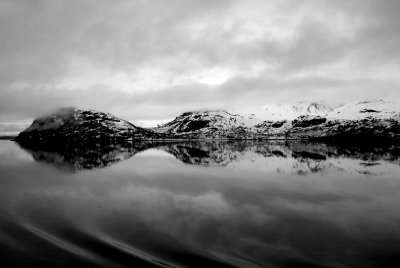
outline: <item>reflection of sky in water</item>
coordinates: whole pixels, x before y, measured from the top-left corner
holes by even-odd
[[[400,263],[400,217],[398,210],[400,203],[400,167],[396,161],[386,161],[386,156],[376,161],[380,165],[364,165],[368,160],[347,156],[299,158],[292,156],[293,148],[281,148],[287,157],[277,154],[266,157],[253,150],[229,151],[231,161],[216,158],[223,166],[207,161],[209,165],[184,163],[176,151],[174,157],[164,147],[152,148],[138,152],[125,160],[101,169],[85,170],[75,173],[65,173],[44,161],[32,162],[30,155],[10,142],[2,141],[0,145],[0,207],[2,226],[10,222],[33,236],[24,236],[19,232],[0,232],[0,242],[16,254],[28,255],[34,251],[45,256],[50,253],[30,248],[31,243],[24,241],[37,239],[73,256],[105,266],[128,263],[132,260],[103,254],[99,247],[80,241],[86,236],[99,243],[117,248],[119,252],[139,258],[177,265],[196,266],[191,262],[202,260],[204,265],[213,262],[249,267],[314,265],[318,267],[377,267]]]

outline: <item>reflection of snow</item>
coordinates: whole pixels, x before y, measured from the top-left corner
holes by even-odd
[[[400,156],[395,147],[386,148],[365,148],[336,146],[319,143],[273,141],[267,142],[245,141],[233,141],[205,142],[196,141],[192,142],[149,142],[101,145],[76,148],[66,147],[54,148],[25,148],[36,160],[49,163],[67,170],[82,170],[102,167],[106,167],[134,156],[142,159],[155,157],[170,158],[175,158],[184,163],[193,165],[243,168],[290,174],[306,175],[316,173],[342,172],[367,175],[374,174],[394,174],[400,165]]]

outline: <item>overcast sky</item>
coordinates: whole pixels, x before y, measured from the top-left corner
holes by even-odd
[[[232,107],[254,107],[276,102],[287,103],[312,100],[333,104],[373,98],[400,99],[400,0],[339,0],[333,1],[313,0],[259,0],[172,0],[82,1],[0,0],[0,129],[14,129],[14,124],[31,120],[36,116],[60,107],[72,106],[109,112],[128,120],[156,120],[174,117],[183,111],[205,109],[228,109]]]

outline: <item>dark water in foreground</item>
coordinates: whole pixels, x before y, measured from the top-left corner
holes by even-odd
[[[128,145],[73,147],[23,148],[11,141],[0,141],[0,267],[248,267],[400,267],[400,149],[394,146],[378,147],[337,146],[296,142],[276,142],[142,143],[134,146]]]

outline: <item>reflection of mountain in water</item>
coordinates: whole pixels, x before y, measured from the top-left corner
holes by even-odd
[[[208,166],[212,165],[221,166],[225,166],[230,163],[234,161],[239,161],[245,157],[245,152],[252,148],[252,143],[243,141],[239,142],[196,142],[188,143],[166,144],[158,147],[161,149],[173,155],[182,162],[190,164],[196,164]]]
[[[106,144],[76,145],[72,144],[58,145],[38,145],[32,146],[20,145],[33,156],[36,161],[46,162],[70,171],[107,167],[113,164],[131,157],[137,153],[149,149],[161,149],[171,154],[184,163],[208,166],[225,166],[233,162],[241,162],[256,157],[273,159],[290,160],[282,163],[278,169],[280,173],[289,163],[297,174],[320,172],[335,165],[342,169],[340,162],[331,160],[345,159],[356,160],[358,167],[371,167],[379,165],[382,161],[398,164],[400,156],[400,146],[396,145],[362,146],[338,144],[315,143],[298,141],[271,141],[267,142],[247,141],[215,141],[173,142],[151,142]]]
[[[108,144],[92,143],[94,144],[36,144],[28,146],[24,144],[20,144],[20,146],[32,155],[35,161],[49,163],[63,170],[71,171],[75,171],[107,167],[118,162],[128,159],[139,151],[144,149],[147,147],[132,146],[126,143]]]

